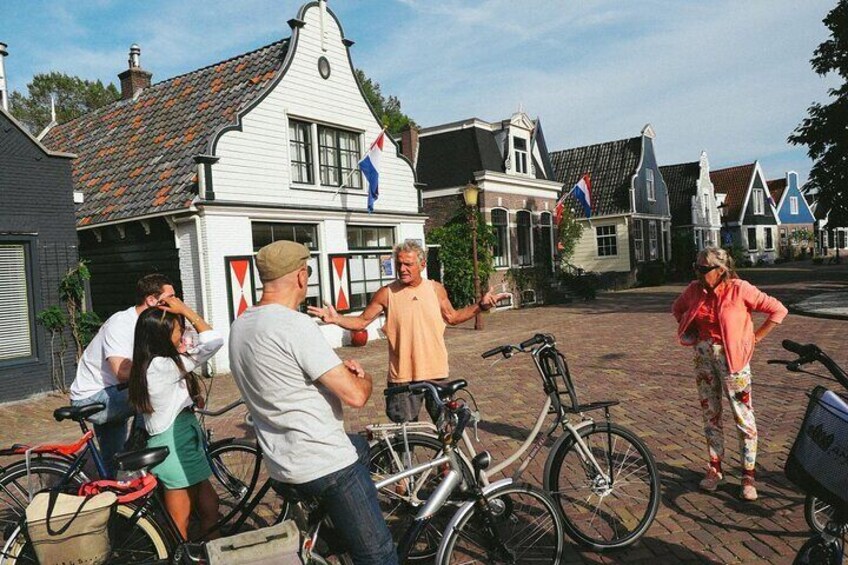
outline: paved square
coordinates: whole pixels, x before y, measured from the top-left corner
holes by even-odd
[[[683,286],[672,285],[602,295],[597,301],[490,314],[485,316],[486,330],[475,333],[470,324],[447,330],[452,377],[468,379],[484,420],[480,429],[480,445],[499,458],[515,449],[529,431],[544,399],[538,375],[525,355],[494,363],[479,356],[486,349],[504,343],[517,343],[538,332],[553,333],[568,360],[581,401],[620,399],[622,404],[613,409],[613,420],[633,430],[647,442],[657,461],[662,476],[662,502],[657,518],[643,539],[628,550],[600,555],[568,548],[568,563],[788,563],[809,534],[803,518],[803,497],[783,476],[783,466],[807,403],[805,393],[817,384],[829,384],[810,375],[790,373],[780,366],[765,364],[768,358],[789,358],[779,345],[782,339],[817,343],[839,363],[848,367],[848,322],[791,315],[758,348],[753,361],[753,398],[760,436],[758,475],[760,501],[745,504],[737,498],[739,485],[738,447],[731,424],[726,420],[728,459],[725,466],[731,478],[714,494],[699,493],[697,486],[707,459],[689,349],[676,345],[674,320],[669,307]],[[743,276],[789,305],[820,292],[848,288],[848,269],[841,266],[813,268],[806,265],[746,270]],[[78,432],[71,423],[57,424],[51,418],[52,409],[65,403],[59,395],[47,395],[33,400],[0,406],[0,443],[70,439]],[[380,384],[386,371],[385,342],[374,342],[363,348],[344,348],[341,355],[359,358]],[[384,421],[382,387],[377,387],[372,399],[362,411],[347,410],[346,421],[350,431],[359,431],[368,422]],[[216,437],[250,434],[240,412],[215,421]],[[231,378],[214,379],[211,407],[219,407],[237,396]],[[539,485],[546,449],[537,458],[525,478]]]

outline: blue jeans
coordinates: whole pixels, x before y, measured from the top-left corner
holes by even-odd
[[[398,563],[395,546],[380,509],[377,498],[377,492],[371,479],[368,464],[368,447],[364,437],[351,435],[350,438],[359,455],[359,460],[348,467],[306,483],[288,486],[296,491],[302,497],[315,498],[322,504],[334,526],[334,534],[353,560],[355,565],[394,565]]]
[[[71,405],[76,406],[83,406],[95,403],[101,403],[105,404],[105,409],[89,417],[88,421],[94,424],[94,429],[107,473],[109,478],[113,478],[115,474],[113,458],[118,453],[122,452],[127,439],[127,420],[135,414],[128,401],[128,390],[118,390],[117,385],[106,388],[83,400],[72,400]]]

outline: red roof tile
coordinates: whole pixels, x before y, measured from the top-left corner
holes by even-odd
[[[767,181],[768,190],[776,205],[779,205],[780,201],[785,190],[787,186],[787,182],[786,178],[781,178]]]
[[[723,217],[724,221],[739,221],[747,190],[755,169],[755,163],[711,171],[710,176],[716,193],[726,194]]]

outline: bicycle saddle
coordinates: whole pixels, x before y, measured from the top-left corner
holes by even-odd
[[[128,472],[135,471],[155,466],[165,460],[169,454],[169,447],[162,446],[135,451],[122,453],[115,455],[114,459],[117,469]]]
[[[79,407],[75,406],[68,406],[55,409],[53,415],[55,420],[59,422],[67,419],[71,419],[78,422],[96,413],[101,411],[105,408],[105,404],[101,403],[95,403]]]
[[[431,382],[436,389],[440,398],[444,399],[453,395],[460,390],[467,387],[467,381],[463,379],[459,379],[442,384]]]

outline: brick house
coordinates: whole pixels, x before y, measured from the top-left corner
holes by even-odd
[[[58,294],[59,281],[78,261],[77,239],[74,222],[74,202],[71,166],[74,155],[49,150],[34,137],[0,105],[0,337],[0,400],[5,401],[17,399],[51,388],[51,349],[49,333],[36,321],[36,315],[45,308],[56,305],[62,306]],[[64,356],[65,375],[72,378],[75,368],[75,349],[70,345]],[[5,54],[5,45],[0,44],[0,78],[2,78],[2,58]],[[0,87],[0,100],[6,102],[6,91]],[[72,344],[69,333],[65,338]]]
[[[811,254],[814,246],[814,229],[815,217],[800,189],[797,172],[788,171],[785,178],[767,181],[769,191],[776,204],[777,213],[780,224],[778,228],[779,236],[779,252],[782,257],[791,258],[803,253],[804,255]],[[810,234],[809,238],[801,234]]]
[[[512,268],[522,269],[539,265],[552,270],[554,249],[553,212],[562,184],[552,179],[552,171],[539,120],[532,120],[523,112],[517,112],[510,119],[491,123],[476,118],[424,128],[419,132],[405,131],[400,142],[405,154],[413,159],[422,188],[423,211],[428,215],[426,226],[428,230],[442,225],[464,211],[463,190],[468,183],[476,183],[480,189],[478,205],[486,221],[495,231],[496,243],[493,249],[495,272],[488,284],[495,286],[504,285],[507,271]],[[537,294],[528,288],[522,302],[532,302]],[[513,303],[518,304],[519,297],[515,295]]]
[[[300,241],[312,250],[308,303],[333,302],[342,312],[360,309],[376,289],[395,278],[390,255],[393,244],[409,239],[424,240],[424,217],[420,210],[414,170],[390,139],[384,146],[380,175],[380,197],[372,214],[367,213],[367,183],[357,169],[357,162],[383,129],[355,77],[350,51],[353,44],[325,2],[309,2],[289,22],[291,37],[153,85],[150,73],[141,68],[139,47],[131,47],[129,68],[121,74],[122,100],[51,130],[45,140],[50,146],[80,153],[74,167],[74,185],[86,194],[77,216],[81,255],[91,261],[93,303],[97,312],[105,316],[131,302],[131,282],[147,271],[162,271],[174,278],[186,299],[226,336],[232,319],[256,300],[260,284],[253,263],[254,253],[265,244],[281,239]],[[331,344],[341,345],[345,332],[334,326],[321,327]],[[214,371],[228,371],[229,361],[225,347],[215,358]]]
[[[712,171],[711,175],[717,196],[722,201],[722,245],[736,245],[742,247],[749,261],[753,264],[760,262],[772,263],[777,256],[777,228],[779,221],[773,199],[770,193],[759,161],[748,164]]]
[[[570,262],[576,267],[601,274],[608,284],[618,286],[631,286],[649,263],[661,265],[667,263],[671,256],[671,219],[668,190],[657,162],[654,146],[655,134],[649,123],[644,127],[639,136],[587,146],[551,152],[551,160],[556,178],[568,192],[586,173],[591,177],[592,215],[586,219],[582,206],[571,196],[566,197],[566,203],[585,227]]]
[[[713,184],[710,178],[709,163],[706,152],[702,152],[699,161],[664,166],[660,166],[660,172],[668,188],[670,211],[671,211],[672,239],[685,236],[694,243],[694,248],[697,252],[707,246],[720,244],[720,236],[721,220]]]

